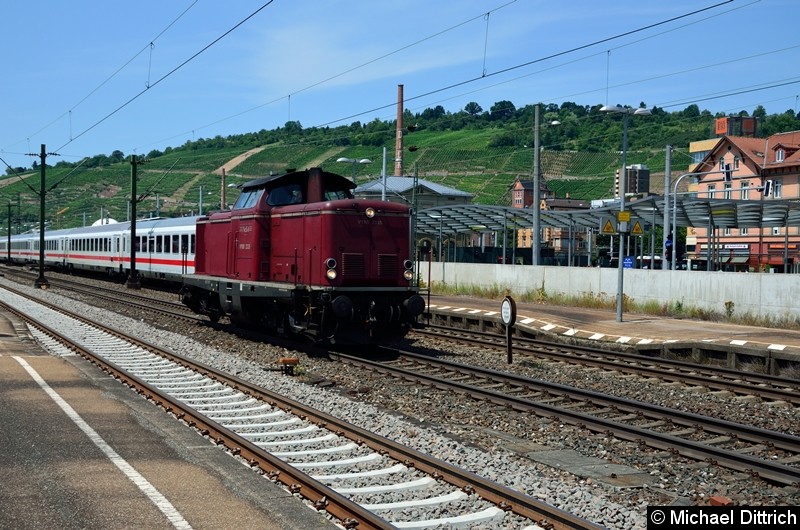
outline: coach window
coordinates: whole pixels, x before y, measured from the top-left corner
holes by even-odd
[[[159,235],[157,236],[156,237],[156,253],[162,253],[163,251],[163,236]]]
[[[172,243],[171,246],[171,252],[174,254],[178,254],[180,251],[180,239],[178,235],[172,235],[171,238]]]

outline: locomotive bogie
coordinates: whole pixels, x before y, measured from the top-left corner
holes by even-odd
[[[236,325],[282,336],[302,336],[315,342],[367,344],[402,337],[410,330],[416,319],[424,310],[424,300],[414,291],[407,289],[388,290],[377,288],[317,288],[305,285],[291,286],[277,282],[262,282],[254,283],[230,281],[209,276],[194,275],[186,277],[181,291],[183,303],[199,314],[205,314],[215,321],[222,315],[227,315]]]

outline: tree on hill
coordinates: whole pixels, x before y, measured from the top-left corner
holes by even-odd
[[[478,103],[473,101],[468,103],[464,108],[464,111],[471,116],[476,116],[483,112],[482,107]]]
[[[512,102],[504,100],[497,102],[490,107],[490,119],[503,121],[511,119],[514,115],[516,108]]]

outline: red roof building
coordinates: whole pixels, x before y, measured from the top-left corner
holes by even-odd
[[[723,136],[718,142],[692,170],[696,173],[714,172],[697,178],[697,196],[701,198],[753,201],[770,201],[800,198],[800,130],[762,138]],[[800,268],[800,227],[783,225],[766,228],[725,227],[695,227],[696,245],[694,249],[687,247],[686,258],[693,261],[705,262],[706,266],[696,267],[703,270],[758,271],[797,272]]]

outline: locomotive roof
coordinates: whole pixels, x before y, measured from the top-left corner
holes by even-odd
[[[291,172],[280,175],[272,175],[255,179],[242,184],[241,188],[243,192],[258,189],[270,189],[290,183],[294,182],[307,180],[309,175],[309,170]],[[326,185],[326,188],[341,189],[354,189],[356,186],[353,182],[345,177],[335,173],[322,171],[322,178]]]

